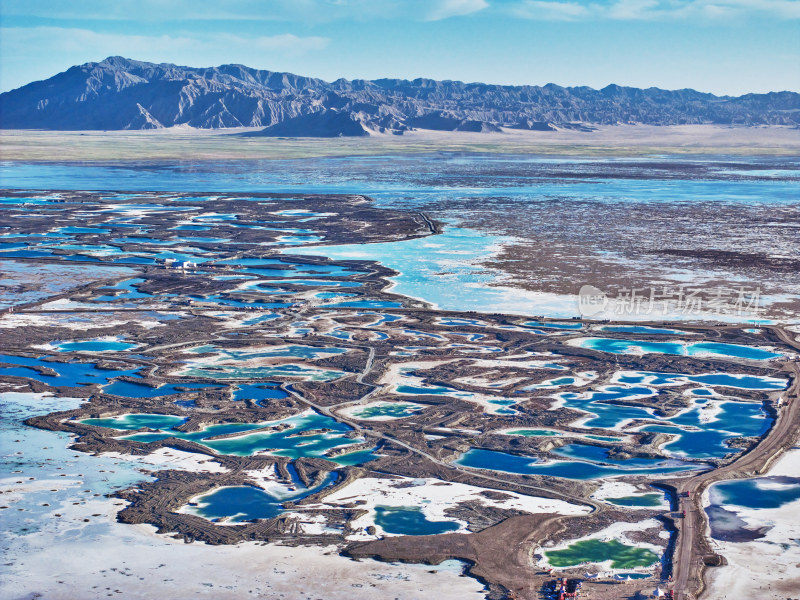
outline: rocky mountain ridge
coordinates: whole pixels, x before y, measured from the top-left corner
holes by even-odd
[[[367,135],[374,132],[400,133],[415,128],[455,131],[499,131],[501,127],[540,130],[615,124],[679,125],[683,124],[800,125],[800,94],[792,92],[744,95],[739,97],[717,96],[689,89],[670,91],[656,88],[642,89],[611,85],[599,90],[587,87],[535,86],[509,86],[420,79],[337,80],[332,82],[291,74],[249,68],[242,65],[197,68],[137,61],[111,56],[101,62],[76,66],[47,80],[35,82],[0,95],[0,129],[103,130],[149,129],[182,125],[201,128],[264,127],[263,135],[292,136]]]

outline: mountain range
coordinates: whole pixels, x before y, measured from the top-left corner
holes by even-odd
[[[324,137],[368,135],[375,132],[400,134],[410,129],[487,132],[510,128],[550,131],[562,128],[590,129],[592,125],[635,124],[660,125],[701,124],[800,126],[800,93],[776,92],[735,97],[718,96],[689,89],[670,91],[657,88],[644,89],[611,85],[599,90],[587,87],[535,86],[512,86],[419,79],[336,80],[332,82],[286,73],[254,69],[239,65],[198,68],[145,62],[111,56],[105,60],[75,66],[44,81],[37,81],[0,95],[0,129],[95,130],[133,130],[180,126],[203,128],[264,127],[251,135]]]

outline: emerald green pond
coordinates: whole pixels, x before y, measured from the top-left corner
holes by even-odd
[[[611,504],[622,506],[637,507],[656,507],[661,505],[663,498],[662,494],[655,493],[647,494],[604,499]]]
[[[546,557],[553,567],[568,567],[590,562],[598,563],[611,560],[611,568],[617,569],[624,568],[647,567],[657,562],[659,558],[655,553],[648,549],[625,545],[615,539],[607,542],[599,540],[584,540],[575,543],[565,549],[545,552]]]
[[[516,435],[528,437],[537,437],[542,436],[551,437],[555,437],[563,435],[562,433],[557,431],[544,429],[521,429],[517,430],[511,430],[507,432],[510,435]]]

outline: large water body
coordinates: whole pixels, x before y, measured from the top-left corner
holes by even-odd
[[[556,201],[620,204],[702,203],[790,205],[797,202],[800,162],[792,159],[748,158],[745,170],[742,158],[707,156],[673,159],[664,157],[599,159],[497,154],[466,154],[444,152],[414,155],[359,156],[281,160],[199,161],[171,161],[134,163],[56,164],[0,163],[2,187],[29,189],[70,189],[219,192],[236,192],[314,193],[366,194],[374,199],[378,207],[424,209],[457,226],[450,226],[437,238],[363,247],[337,247],[313,252],[335,258],[372,258],[401,273],[394,280],[396,293],[424,299],[446,310],[482,310],[565,317],[577,315],[577,307],[562,296],[527,295],[491,286],[502,275],[479,264],[492,256],[508,238],[476,231],[463,223],[463,209],[453,208],[453,203],[497,199],[522,205]],[[452,293],[467,287],[469,293]]]
[[[721,179],[720,175],[737,175],[722,165],[745,162],[740,157],[698,156],[690,159],[640,158],[610,158],[594,159],[503,154],[430,153],[413,155],[358,156],[280,160],[196,161],[168,161],[129,163],[28,163],[7,161],[0,163],[0,178],[4,187],[23,189],[76,189],[150,191],[274,192],[295,195],[301,185],[304,193],[325,193],[368,194],[383,206],[415,206],[446,199],[500,195],[525,201],[550,197],[579,197],[590,201],[625,202],[672,202],[689,198],[705,201],[787,203],[796,203],[797,177],[783,180],[772,177],[754,177],[761,172],[769,173],[776,160],[780,162],[787,175],[800,175],[800,163],[791,159],[747,158],[753,177],[748,179]],[[711,165],[697,179],[677,178],[662,165],[671,162],[694,166],[707,161]],[[631,178],[628,171],[631,165],[647,168],[649,179]]]

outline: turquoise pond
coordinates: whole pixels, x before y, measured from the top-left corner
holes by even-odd
[[[579,322],[577,323],[570,323],[549,321],[545,322],[539,321],[528,321],[522,324],[527,327],[542,328],[549,328],[569,330],[579,330],[583,328],[583,324]]]
[[[178,242],[191,244],[194,243],[229,243],[232,241],[228,238],[208,237],[185,237],[175,237],[174,243]]]
[[[715,356],[747,359],[752,360],[769,360],[783,355],[755,347],[714,342],[683,343],[679,342],[654,342],[638,340],[628,340],[608,338],[588,338],[581,341],[580,346],[589,349],[618,354],[655,353],[686,356]]]
[[[58,233],[67,234],[93,234],[97,235],[104,234],[109,234],[111,230],[100,227],[90,227],[68,226],[56,228],[54,231]]]
[[[402,402],[378,402],[363,407],[359,407],[351,411],[351,417],[363,420],[378,419],[392,419],[408,417],[419,413],[426,408],[422,405]]]
[[[604,498],[605,501],[618,506],[635,507],[660,507],[665,501],[664,494],[654,493],[646,494],[618,497],[614,497]]]
[[[183,511],[214,521],[223,519],[229,523],[239,523],[276,517],[287,511],[282,506],[287,502],[298,501],[336,482],[338,478],[337,473],[329,473],[321,484],[310,488],[304,487],[291,465],[289,471],[293,476],[292,486],[275,484],[266,490],[252,486],[240,486],[222,487],[195,498],[195,505],[185,506]]]
[[[508,240],[457,227],[447,227],[435,239],[419,238],[397,242],[375,243],[366,247],[360,244],[310,247],[302,249],[305,254],[318,255],[335,260],[377,260],[383,265],[398,271],[399,275],[389,278],[395,283],[392,292],[416,298],[422,298],[440,308],[448,310],[485,310],[486,306],[496,305],[502,297],[501,293],[488,287],[471,289],[469,294],[463,294],[462,282],[476,278],[482,269],[478,263],[491,257],[494,244]],[[472,258],[469,262],[462,260],[466,253]]]
[[[55,343],[55,349],[59,352],[116,352],[129,350],[138,346],[136,343],[131,343],[115,340],[82,340],[84,341],[66,342],[59,342]]]
[[[332,292],[320,292],[315,294],[315,297],[324,299],[346,298],[351,297],[357,297],[357,294],[342,293]]]
[[[162,246],[168,246],[177,244],[180,241],[176,239],[164,240],[156,238],[143,236],[133,236],[131,237],[116,238],[111,240],[112,243],[127,244],[138,244]]]
[[[170,429],[179,425],[185,422],[187,418],[170,415],[144,414],[129,414],[115,417],[101,418],[92,418],[81,420],[80,423],[90,425],[121,430],[136,430],[141,428],[160,429]]]
[[[687,332],[674,329],[653,327],[649,326],[623,325],[611,325],[601,327],[600,330],[608,332],[617,333],[647,334],[660,335],[686,335]]]
[[[104,385],[111,379],[125,375],[133,377],[140,368],[118,370],[118,369],[98,369],[95,363],[61,363],[44,361],[42,357],[33,358],[0,354],[0,363],[7,363],[14,366],[0,366],[0,375],[17,376],[36,380],[54,387],[60,387],[64,386],[77,387],[96,384]],[[55,376],[40,373],[32,367],[50,369],[56,372]]]
[[[127,300],[145,298],[153,298],[152,294],[139,292],[137,286],[145,282],[145,279],[139,278],[134,278],[117,283],[117,285],[101,287],[100,290],[113,290],[116,292],[112,295],[102,295],[94,298],[94,300],[99,301]]]
[[[358,300],[354,301],[347,301],[327,305],[328,307],[353,308],[398,308],[402,306],[402,302],[389,301],[367,300]]]
[[[455,327],[483,327],[487,324],[483,321],[474,319],[458,318],[452,318],[448,317],[446,318],[439,318],[438,323],[444,326]]]
[[[277,346],[269,350],[251,351],[246,349],[242,350],[223,348],[213,345],[206,345],[194,348],[188,351],[197,354],[210,353],[217,354],[229,359],[240,361],[248,360],[265,357],[287,357],[302,358],[311,360],[316,359],[323,358],[327,355],[334,355],[343,354],[349,351],[345,348],[331,347],[303,346],[297,345]]]
[[[359,312],[358,315],[361,316],[372,316],[376,317],[376,321],[370,324],[371,327],[378,327],[386,323],[390,323],[398,321],[403,319],[403,316],[382,312],[367,311],[369,312]]]
[[[515,435],[527,437],[557,437],[565,435],[562,432],[545,429],[518,429],[514,430],[510,430],[504,433],[511,435]]]
[[[234,423],[211,425],[190,433],[175,430],[175,418],[159,417],[164,419],[160,426],[146,425],[159,432],[145,432],[124,436],[120,439],[146,443],[174,437],[196,442],[221,454],[248,456],[261,452],[292,458],[307,457],[325,458],[326,451],[363,442],[363,439],[346,437],[351,428],[328,417],[315,413],[306,413],[269,423]],[[340,464],[361,464],[375,457],[370,450],[360,450],[329,459]],[[115,418],[93,419],[91,425],[115,428],[119,421]],[[290,425],[282,431],[252,431],[265,426]],[[307,434],[303,432],[325,428],[330,431]],[[220,439],[212,439],[224,435],[233,435]]]
[[[419,507],[413,506],[403,506],[395,507],[377,505],[375,509],[375,523],[387,533],[401,535],[435,535],[455,531],[460,528],[459,524],[451,521],[432,521],[427,518]]]
[[[188,351],[194,354],[211,354],[191,361],[183,361],[187,365],[181,370],[180,375],[195,377],[205,377],[217,379],[258,379],[282,377],[299,377],[314,381],[328,381],[337,379],[345,374],[341,371],[294,364],[277,364],[260,366],[257,359],[270,357],[312,360],[345,353],[346,349],[334,347],[323,347],[290,345],[258,351],[243,349],[222,348],[212,345],[205,345]]]
[[[448,386],[438,385],[431,385],[423,383],[422,378],[414,377],[421,382],[416,385],[401,384],[396,386],[396,394],[415,396],[418,395],[440,395],[453,397],[469,401],[477,399],[477,395],[472,392],[459,390]],[[516,410],[509,408],[517,403],[517,400],[513,400],[501,398],[492,398],[485,401],[489,405],[486,410],[500,414],[517,414]]]
[[[287,258],[259,258],[246,257],[242,258],[234,258],[215,261],[215,264],[228,265],[242,267],[238,272],[270,276],[293,276],[299,274],[323,274],[329,277],[348,276],[365,272],[354,268],[338,265],[305,263],[293,261]]]
[[[661,459],[634,459],[630,462],[626,461],[616,461],[603,457],[599,457],[603,464],[573,460],[542,463],[536,459],[492,450],[473,448],[464,453],[455,463],[459,466],[527,475],[546,475],[569,479],[584,480],[623,475],[646,474],[662,474],[689,470],[697,467],[673,461],[668,461]],[[574,444],[561,448],[563,455],[576,456],[597,455],[595,451],[568,450],[569,446],[577,446]]]
[[[206,231],[212,228],[208,226],[197,225],[185,224],[177,226],[171,228],[171,230],[182,231]]]
[[[299,279],[274,279],[270,280],[264,280],[259,283],[262,284],[279,285],[284,284],[306,286],[331,287],[361,287],[362,283],[357,281],[343,280],[321,280]]]
[[[243,325],[248,326],[255,325],[270,321],[275,319],[280,318],[281,315],[273,313],[269,313],[264,315],[260,315],[243,321]]]

